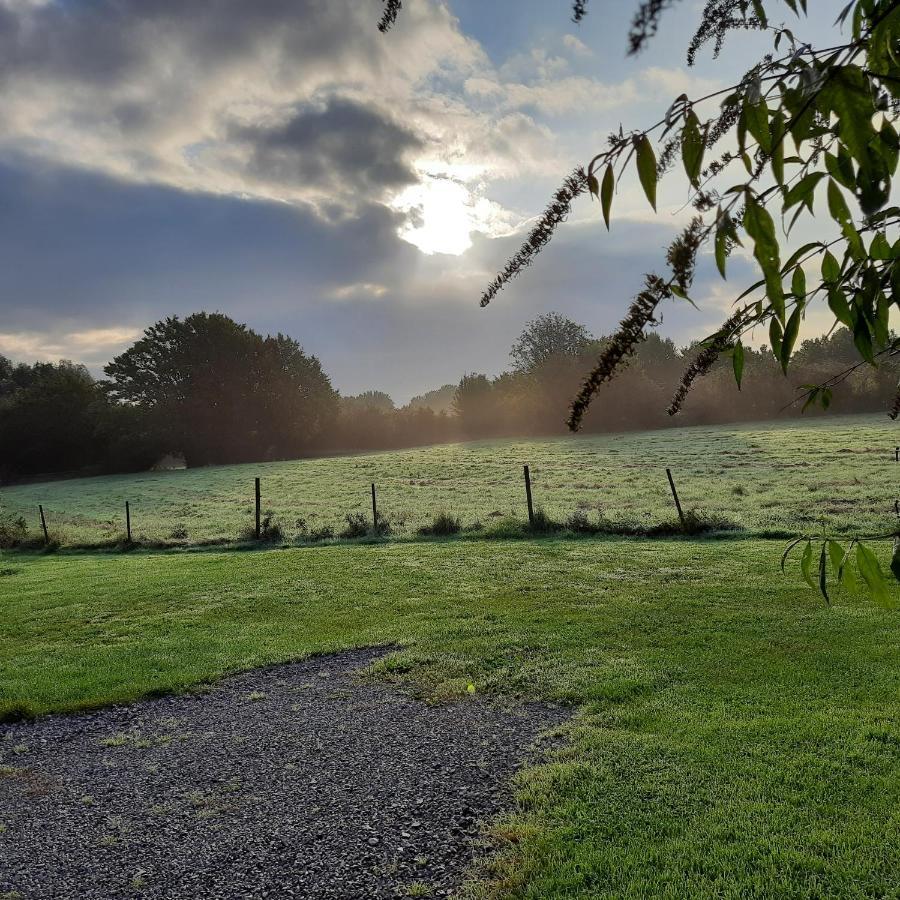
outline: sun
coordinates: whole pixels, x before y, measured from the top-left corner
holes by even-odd
[[[472,246],[471,233],[478,227],[476,206],[469,191],[462,183],[446,178],[428,177],[423,181],[404,190],[394,201],[394,207],[410,214],[410,221],[399,232],[399,236],[427,254],[441,253],[459,256]]]

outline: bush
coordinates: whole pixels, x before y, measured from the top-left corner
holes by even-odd
[[[422,536],[449,536],[459,534],[462,529],[460,519],[445,512],[442,512],[436,515],[431,525],[424,526],[418,529],[418,534]]]
[[[585,512],[581,509],[578,509],[572,513],[566,521],[565,526],[567,530],[577,534],[593,534],[598,532],[600,528],[600,524],[591,522]]]
[[[366,537],[386,537],[392,533],[390,522],[379,513],[374,528],[370,524],[368,517],[362,513],[351,513],[346,516],[346,527],[340,532],[339,537],[345,539],[354,539]]]
[[[308,540],[315,542],[332,539],[334,538],[334,531],[332,527],[328,526],[324,526],[310,531],[308,535]]]
[[[354,539],[368,536],[370,530],[369,521],[366,515],[362,513],[350,513],[345,516],[346,526],[340,533],[339,537],[346,539]]]
[[[28,534],[27,523],[23,517],[14,518],[7,515],[0,519],[0,549],[11,549],[19,547],[26,542]]]
[[[558,525],[551,519],[541,507],[534,512],[533,519],[529,524],[529,530],[533,533],[547,534],[560,529]]]
[[[282,542],[284,538],[283,530],[280,524],[274,518],[274,513],[268,510],[264,515],[260,522],[260,531],[259,542],[276,543]],[[256,536],[255,525],[248,525],[239,532],[239,540],[243,542],[256,541]]]
[[[170,539],[175,540],[186,540],[188,537],[188,533],[187,529],[184,525],[180,524],[174,527],[170,533]]]

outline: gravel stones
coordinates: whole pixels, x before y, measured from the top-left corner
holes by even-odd
[[[505,708],[476,699],[431,706],[383,684],[360,680],[353,674],[385,651],[364,649],[250,672],[216,683],[207,692],[167,697],[80,715],[56,716],[0,727],[0,893],[17,892],[24,898],[279,898],[378,898],[451,895],[480,848],[481,825],[511,803],[509,776],[541,747],[540,733],[565,719],[563,710],[538,704]]]

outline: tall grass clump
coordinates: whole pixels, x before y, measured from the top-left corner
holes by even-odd
[[[450,536],[459,534],[462,529],[460,519],[446,512],[440,512],[434,518],[430,525],[423,526],[417,530],[420,536]]]

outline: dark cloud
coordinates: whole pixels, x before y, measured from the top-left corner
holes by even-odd
[[[409,160],[410,153],[423,149],[424,143],[410,130],[379,111],[349,99],[332,98],[321,107],[302,107],[296,109],[287,121],[269,128],[238,128],[233,130],[232,138],[252,147],[247,170],[251,175],[264,181],[304,187],[310,184],[339,196],[349,191],[371,198],[381,197],[385,190],[400,188],[417,180]]]
[[[151,70],[175,57],[185,65],[186,73],[230,66],[256,54],[263,42],[306,67],[317,62],[338,62],[345,54],[369,55],[375,41],[367,39],[367,31],[356,27],[375,14],[362,8],[365,4],[349,4],[324,0],[93,0],[52,0],[48,4],[12,8],[0,6],[0,71],[6,76],[23,73],[33,76],[59,77],[107,85],[112,81],[126,79],[138,70]]]

